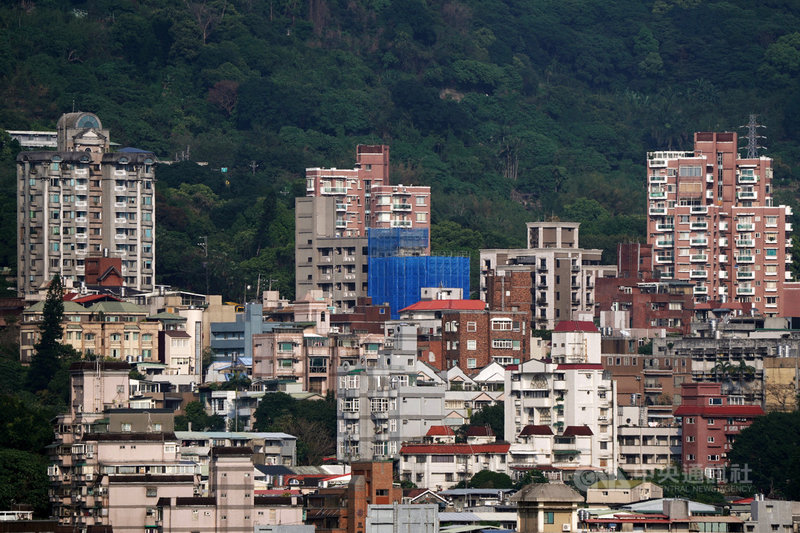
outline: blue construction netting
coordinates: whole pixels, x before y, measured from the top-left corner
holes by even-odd
[[[370,258],[383,257],[389,257],[401,255],[422,255],[428,247],[428,229],[384,228],[368,228],[368,253]]]
[[[461,288],[466,298],[469,294],[469,280],[470,266],[469,257],[422,256],[418,257],[370,257],[368,265],[368,294],[372,299],[373,304],[389,303],[392,319],[399,319],[399,310],[420,301],[420,288],[425,287]]]

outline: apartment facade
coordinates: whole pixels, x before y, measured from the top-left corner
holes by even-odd
[[[156,159],[153,153],[134,149],[124,149],[112,153],[109,130],[103,128],[99,118],[91,113],[80,112],[61,115],[57,126],[57,151],[22,152],[17,156],[18,220],[18,291],[25,295],[34,295],[41,286],[57,274],[78,284],[85,281],[87,257],[119,257],[122,262],[122,276],[126,286],[143,291],[152,290],[155,279],[155,232],[154,167]]]
[[[763,408],[756,405],[734,405],[729,403],[729,399],[722,394],[721,385],[717,383],[687,383],[682,386],[682,402],[675,412],[675,416],[682,419],[682,436],[683,440],[682,463],[684,470],[700,469],[707,478],[725,480],[725,468],[729,465],[727,454],[732,448],[737,435],[752,424],[755,418],[764,414]]]
[[[157,321],[146,321],[147,309],[133,304],[117,300],[109,296],[92,304],[92,299],[82,299],[64,302],[64,334],[61,342],[72,347],[80,353],[121,360],[131,363],[138,362],[157,362],[159,355],[159,335],[161,327]],[[29,364],[41,334],[39,327],[43,316],[44,302],[38,302],[23,311],[23,321],[20,327],[20,356],[23,363]]]
[[[662,279],[687,280],[693,282],[693,294],[697,302],[712,300],[749,302],[767,316],[782,316],[787,303],[783,294],[784,283],[791,279],[785,265],[792,260],[787,250],[791,245],[791,225],[787,220],[792,213],[788,206],[774,206],[772,196],[772,159],[765,157],[747,159],[739,157],[737,133],[697,132],[694,137],[694,150],[690,152],[648,152],[647,158],[648,214],[648,242],[653,248],[654,273]]]
[[[601,265],[602,250],[579,248],[579,223],[567,222],[534,222],[527,224],[527,249],[485,249],[480,251],[481,299],[487,302],[490,309],[501,310],[520,310],[530,314],[530,329],[553,329],[558,322],[578,319],[581,314],[594,314],[595,301],[594,292],[597,279],[616,275],[616,265]]]
[[[469,374],[477,374],[479,370],[494,362],[503,366],[519,364],[529,358],[529,345],[530,333],[527,328],[527,315],[523,312],[458,309],[442,310],[442,339],[445,368],[459,367]]]
[[[358,299],[367,295],[366,237],[369,228],[417,229],[425,232],[424,254],[429,254],[430,206],[430,188],[426,186],[391,184],[389,177],[389,147],[385,145],[358,145],[356,149],[356,164],[354,169],[320,168],[306,168],[306,197],[296,199],[296,297],[301,298],[308,290],[320,289],[331,298],[339,311],[355,309]]]
[[[511,467],[518,471],[548,465],[558,468],[590,467],[609,472],[616,472],[616,401],[615,384],[600,362],[600,332],[590,323],[561,323],[552,336],[552,363],[538,360],[530,360],[523,363],[515,370],[507,371],[505,377],[505,439],[511,443]]]
[[[444,418],[445,386],[428,378],[420,369],[421,362],[417,361],[416,336],[416,327],[400,327],[392,339],[387,339],[387,346],[392,346],[379,354],[378,360],[372,365],[343,363],[338,370],[337,400],[338,404],[337,459],[341,461],[370,460],[396,459],[402,443],[425,436],[431,426],[441,425]]]

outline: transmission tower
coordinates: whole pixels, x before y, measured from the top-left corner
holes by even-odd
[[[766,126],[757,123],[757,114],[750,114],[748,124],[739,128],[747,129],[747,133],[746,137],[747,141],[747,159],[753,159],[758,158],[758,149],[766,149],[766,147],[759,144],[761,139],[766,139],[765,136],[758,135],[758,128],[766,128]]]

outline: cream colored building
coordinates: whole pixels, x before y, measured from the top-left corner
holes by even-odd
[[[84,281],[86,256],[106,256],[122,258],[122,278],[126,286],[140,290],[151,290],[155,280],[155,225],[154,172],[155,156],[150,152],[134,150],[112,152],[109,131],[103,127],[98,117],[92,113],[78,112],[61,115],[57,127],[57,151],[22,151],[17,158],[18,291],[25,296],[33,295],[57,274],[77,285]]]

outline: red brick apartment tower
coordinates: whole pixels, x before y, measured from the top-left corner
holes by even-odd
[[[751,425],[755,418],[764,414],[763,408],[756,405],[731,405],[727,397],[722,395],[720,383],[683,383],[681,390],[682,403],[674,413],[676,417],[682,417],[682,464],[684,469],[701,468],[707,478],[724,479],[725,469],[728,464],[727,455],[740,431]]]
[[[711,300],[749,302],[766,316],[782,316],[786,304],[783,289],[787,278],[786,263],[791,258],[785,251],[790,245],[791,224],[786,221],[792,210],[787,206],[774,206],[772,198],[772,159],[765,157],[745,159],[739,157],[737,133],[697,132],[694,138],[694,152],[660,151],[647,153],[648,213],[648,242],[653,248],[654,271],[662,279],[688,280],[694,284],[693,294],[697,303]]]

